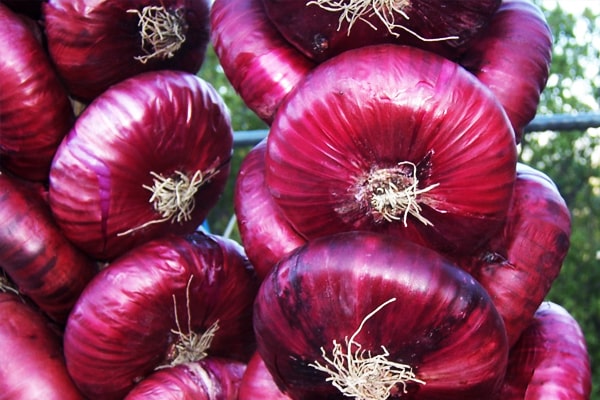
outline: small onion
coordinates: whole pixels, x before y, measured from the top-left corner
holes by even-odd
[[[290,398],[281,392],[275,383],[271,374],[266,367],[259,353],[257,351],[252,357],[249,362],[242,378],[239,390],[239,395],[238,400],[261,400],[265,399],[272,400],[290,400]]]
[[[42,44],[39,39],[39,27],[7,8],[4,4],[0,3],[0,83],[0,159],[2,166],[17,175],[28,180],[47,181],[51,162],[56,150],[62,139],[68,132],[74,121],[73,111],[65,88],[60,81]]]
[[[116,84],[93,101],[77,119],[76,124],[59,147],[51,167],[49,197],[52,211],[59,225],[70,240],[93,257],[105,260],[113,259],[135,245],[170,232],[191,233],[200,225],[223,191],[229,172],[233,143],[233,138],[229,114],[222,99],[211,85],[194,75],[185,72],[164,70],[144,73]]]
[[[314,67],[312,63],[286,42],[267,19],[261,0],[215,0],[211,9],[211,37],[214,48],[226,76],[250,110],[254,112],[264,121],[270,124],[279,105],[286,96],[304,77]]]
[[[432,250],[383,234],[355,231],[315,239],[283,258],[263,282],[255,302],[254,325],[259,352],[278,387],[291,399],[343,399],[347,396],[380,400],[392,395],[405,399],[482,399],[497,391],[503,381],[508,355],[508,346],[503,322],[487,293],[472,277]]]
[[[443,252],[453,253],[472,252],[501,227],[506,216],[513,190],[517,155],[513,132],[502,108],[491,93],[469,73],[455,63],[429,52],[407,46],[377,45],[348,51],[321,64],[310,73],[280,107],[268,137],[266,159],[266,183],[276,203],[295,230],[308,239],[347,230],[373,230],[391,233]]]
[[[49,0],[42,6],[49,51],[72,96],[82,100],[92,100],[113,84],[145,71],[161,69],[173,69],[196,73],[202,65],[209,40],[209,2],[205,0]]]
[[[275,264],[286,254],[304,244],[305,240],[294,231],[275,203],[265,183],[265,165],[266,139],[264,139],[249,152],[241,164],[234,188],[234,209],[238,224],[241,242],[245,249],[247,255],[258,275],[262,279],[267,275]]]
[[[510,351],[506,377],[499,398],[506,400],[590,400],[592,382],[592,374],[590,360],[584,335],[578,323],[570,313],[563,307],[549,300],[541,304],[530,324]]]
[[[197,232],[186,237],[168,236],[140,245],[111,263],[92,280],[80,297],[69,318],[64,335],[65,358],[69,372],[82,392],[91,399],[121,399],[138,383],[148,376],[157,368],[198,361],[206,357],[222,357],[243,362],[247,362],[255,350],[255,341],[252,329],[252,305],[259,285],[241,246],[234,241],[217,236]]]

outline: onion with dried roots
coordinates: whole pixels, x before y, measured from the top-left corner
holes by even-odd
[[[196,73],[202,65],[209,40],[209,2],[205,0],[121,0],[117,1],[97,0],[48,0],[43,7],[43,14],[49,51],[71,94],[80,100],[89,101],[96,97],[110,86],[124,79],[146,71],[161,69],[173,69]]]
[[[95,258],[105,260],[113,259],[136,245],[169,232],[191,233],[200,225],[223,191],[228,177],[233,144],[233,137],[229,113],[221,97],[212,86],[195,75],[178,71],[152,71],[132,77],[113,86],[92,102],[79,117],[74,127],[61,144],[54,159],[50,174],[50,205],[57,222],[70,240]]]
[[[498,391],[503,380],[508,356],[508,344],[502,320],[485,290],[468,274],[448,261],[437,252],[385,234],[355,231],[315,239],[283,258],[263,282],[255,302],[254,325],[259,352],[274,380],[283,393],[293,399],[342,399],[352,397],[374,400],[383,400],[392,395],[406,399],[483,399]]]
[[[274,200],[294,229],[306,239],[348,230],[372,230],[390,233],[446,253],[472,253],[501,228],[507,213],[514,186],[517,155],[513,132],[505,113],[490,91],[473,76],[455,63],[429,52],[407,46],[377,45],[348,51],[316,67],[287,98],[280,108],[271,128],[267,142],[265,181]]]
[[[65,357],[68,370],[78,387],[88,398],[121,399],[138,383],[158,369],[171,367],[212,357],[221,357],[246,363],[255,350],[255,340],[252,330],[252,306],[258,287],[258,281],[240,245],[229,239],[197,232],[184,237],[170,235],[141,245],[111,263],[95,277],[82,294],[69,317],[64,336]]]

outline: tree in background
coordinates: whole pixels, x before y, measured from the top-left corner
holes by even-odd
[[[585,333],[591,358],[594,377],[593,399],[600,400],[600,370],[597,366],[600,362],[600,250],[600,129],[589,129],[584,131],[548,132],[533,132],[526,135],[521,145],[521,161],[526,163],[544,172],[556,182],[572,213],[572,226],[571,249],[565,260],[563,268],[549,295],[549,299],[566,307],[580,323]],[[578,19],[558,6],[552,9],[543,9],[554,34],[554,52],[550,77],[540,103],[538,114],[565,114],[600,110],[598,100],[600,93],[600,17],[588,10]],[[266,125],[248,109],[229,84],[213,51],[209,49],[207,59],[199,75],[214,85],[230,108],[234,131],[266,129]],[[220,202],[209,217],[209,224],[214,233],[223,233],[231,226],[233,211],[232,193],[240,163],[250,147],[237,147],[233,158],[231,174],[227,189]],[[239,236],[234,228],[231,237],[239,241]]]

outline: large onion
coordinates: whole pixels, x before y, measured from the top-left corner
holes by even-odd
[[[2,89],[0,93],[0,160],[3,167],[26,179],[42,181],[47,181],[51,162],[57,148],[62,139],[68,132],[74,120],[73,113],[66,90],[60,81],[39,38],[39,28],[7,8],[4,4],[0,3],[0,85]]]
[[[405,46],[379,45],[348,51],[316,67],[287,98],[279,110],[269,133],[266,158],[266,183],[275,201],[296,231],[308,239],[346,230],[374,230],[388,232],[445,252],[472,252],[502,226],[508,209],[515,179],[516,149],[513,132],[502,108],[491,93],[467,71],[448,60],[429,52]]]
[[[229,114],[222,99],[211,85],[190,73],[164,70],[144,73],[128,79],[110,88],[87,107],[59,148],[53,162],[50,175],[50,203],[54,216],[68,238],[89,254],[98,259],[112,259],[135,245],[169,232],[193,232],[216,203],[224,188],[229,172],[233,141]]]
[[[115,83],[145,71],[161,69],[174,69],[197,73],[203,61],[209,40],[209,1],[203,0],[48,0],[42,9],[49,51],[71,94],[82,100],[91,100]]]
[[[349,396],[373,399],[387,399],[391,393],[405,399],[483,399],[497,392],[503,380],[508,354],[508,347],[503,322],[486,292],[470,275],[447,261],[436,252],[394,237],[370,232],[348,232],[313,240],[284,258],[263,282],[255,303],[254,324],[259,352],[266,366],[283,393],[294,399],[344,399],[343,391]]]
[[[122,399],[135,385],[159,367],[197,361],[205,357],[223,357],[246,362],[255,350],[252,328],[252,305],[258,286],[254,273],[240,246],[231,240],[198,232],[186,237],[168,236],[139,246],[113,262],[95,277],[82,294],[69,317],[64,336],[65,355],[68,369],[75,382],[85,395],[93,399]]]

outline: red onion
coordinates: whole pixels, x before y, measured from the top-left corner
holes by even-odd
[[[40,29],[0,3],[0,73],[2,90],[0,94],[0,159],[3,167],[28,180],[46,181],[52,159],[60,142],[70,129],[74,119],[72,110],[67,93],[54,70],[42,44],[38,39]]]
[[[193,233],[216,203],[224,188],[229,173],[233,142],[229,113],[222,99],[210,84],[189,73],[165,70],[141,74],[123,81],[107,90],[85,109],[68,135],[59,147],[50,172],[50,204],[55,217],[67,237],[89,254],[98,259],[113,259],[134,246],[169,232]]]
[[[266,158],[266,183],[275,201],[295,230],[308,239],[347,230],[373,230],[390,233],[448,253],[473,252],[501,227],[507,214],[515,178],[516,150],[513,132],[504,112],[491,93],[470,74],[453,62],[429,52],[405,46],[379,45],[348,51],[316,67],[287,99],[279,110],[269,133]]]
[[[566,309],[555,303],[547,301],[540,305],[532,321],[519,340],[510,351],[509,362],[505,381],[500,394],[500,398],[508,400],[545,400],[549,399],[558,400],[590,400],[592,374],[589,356],[584,335],[578,323]]]
[[[186,237],[168,236],[140,245],[110,264],[95,277],[82,294],[69,317],[64,336],[65,355],[68,369],[76,384],[88,398],[121,399],[137,384],[159,367],[172,366],[182,363],[198,361],[204,357],[223,357],[246,362],[255,350],[252,328],[252,306],[258,283],[243,250],[236,242],[217,236],[197,232]]]
[[[0,363],[0,398],[5,399],[80,400],[84,399],[73,383],[67,372],[62,354],[61,339],[43,315],[38,313],[15,295],[10,293],[0,293],[0,315],[2,322],[0,326],[0,351],[2,355],[2,363]]]
[[[202,65],[209,40],[209,2],[205,0],[121,0],[117,2],[105,0],[48,0],[43,9],[49,51],[71,94],[76,98],[89,101],[117,82],[145,71],[161,69],[173,69],[196,73]]]
[[[96,273],[96,264],[69,242],[53,219],[48,205],[42,197],[39,187],[2,172],[0,176],[0,266],[8,275],[21,293],[29,298],[50,317],[61,324],[66,322],[68,315],[84,288]]]
[[[255,302],[254,325],[259,352],[279,388],[292,399],[340,399],[355,396],[372,399],[387,399],[389,395],[410,399],[482,399],[497,391],[502,383],[508,355],[508,347],[503,322],[486,292],[470,275],[449,262],[436,252],[390,235],[355,231],[315,239],[283,258],[263,282]]]
[[[241,242],[245,249],[247,255],[258,275],[262,279],[267,275],[275,264],[288,252],[304,244],[305,240],[296,233],[289,224],[274,201],[265,184],[265,166],[266,140],[262,140],[247,155],[241,165],[235,182],[234,193],[234,209],[238,224]]]
[[[167,399],[174,400],[184,400],[188,399],[203,400],[237,400],[239,387],[246,365],[242,362],[216,358],[209,358],[196,362],[186,363],[163,369],[159,369],[134,387],[126,396],[124,400],[163,400]]]
[[[504,0],[485,33],[474,41],[459,62],[475,74],[479,80],[491,89],[505,109],[515,131],[517,142],[521,140],[525,126],[535,117],[541,93],[545,87],[549,73],[553,44],[551,31],[540,8],[529,0]]]
[[[311,59],[319,62],[353,48],[382,43],[391,43],[416,46],[454,59],[471,39],[481,33],[494,13],[500,5],[501,0],[465,0],[459,1],[433,0],[379,1],[351,0],[342,2],[331,0],[263,0],[266,13],[281,34],[302,53]]]
[[[497,235],[472,258],[458,263],[472,274],[490,294],[499,312],[504,320],[510,345],[514,344],[523,331],[529,324],[534,314],[548,293],[553,282],[558,276],[570,245],[571,225],[570,211],[553,181],[544,173],[524,164],[518,163],[515,191],[504,228],[501,233]]]
[[[309,61],[283,39],[266,17],[261,0],[215,0],[211,9],[211,37],[214,48],[226,76],[247,106],[267,123],[271,123],[277,109],[284,98],[304,77],[313,68],[313,63]]]
[[[265,399],[272,400],[290,400],[290,398],[281,392],[275,383],[272,376],[266,367],[259,353],[257,351],[252,357],[249,362],[242,378],[239,390],[239,395],[238,400],[261,400]]]

